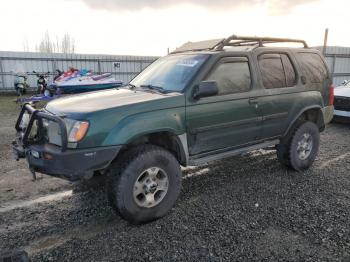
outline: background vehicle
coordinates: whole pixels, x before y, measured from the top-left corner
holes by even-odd
[[[287,167],[299,171],[309,168],[315,160],[319,148],[320,134],[333,117],[333,89],[328,69],[319,51],[308,48],[303,40],[230,36],[226,38],[186,44],[171,54],[154,62],[135,78],[127,87],[79,95],[52,101],[42,110],[36,110],[29,105],[24,106],[16,124],[17,138],[13,145],[18,158],[26,158],[32,171],[66,178],[70,180],[87,179],[100,172],[108,173],[107,186],[110,202],[120,215],[132,223],[146,222],[162,217],[172,208],[179,194],[182,176],[180,166],[197,165],[262,148],[276,146],[278,160]],[[302,43],[303,47],[297,49],[269,47],[265,45],[282,42]]]
[[[16,73],[14,76],[14,87],[17,93],[17,94],[21,96],[21,95],[26,94],[26,92],[29,87],[28,83],[27,82],[27,75],[24,73]]]
[[[47,89],[48,85],[48,77],[50,73],[51,72],[43,73],[38,73],[35,71],[33,71],[34,75],[35,73],[37,77],[37,93],[40,94],[46,94],[44,95],[48,96],[50,95],[50,91]]]
[[[64,74],[64,72],[58,69],[55,70],[55,75],[53,79],[53,81],[55,81],[59,78]]]
[[[334,112],[335,120],[341,120],[350,121],[350,82],[348,81],[344,81],[343,85],[336,87],[334,91],[334,97],[335,95],[334,101],[334,105],[335,109]]]

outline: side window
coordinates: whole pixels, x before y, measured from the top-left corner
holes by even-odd
[[[296,83],[296,73],[292,64],[289,57],[285,54],[282,54],[281,56],[284,69],[286,78],[286,85],[287,87],[291,87],[295,85]]]
[[[259,65],[262,76],[263,83],[265,88],[269,89],[285,87],[286,85],[285,77],[281,56],[278,54],[264,54],[260,56],[259,57]]]
[[[328,72],[325,65],[323,61],[319,55],[315,53],[298,53],[301,68],[304,75],[310,82],[315,83],[320,83],[324,81],[327,77],[328,76]]]
[[[288,55],[284,54],[264,54],[259,57],[259,65],[262,76],[263,83],[265,88],[269,89],[278,88],[293,87],[296,83],[296,73]]]
[[[219,90],[219,95],[244,92],[249,91],[251,87],[251,78],[249,66],[248,62],[242,61],[233,61],[231,62],[227,62],[219,64],[215,69],[209,76],[206,80],[213,80],[217,82]]]

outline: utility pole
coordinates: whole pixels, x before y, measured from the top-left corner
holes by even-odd
[[[328,38],[328,33],[329,31],[327,27],[325,30],[324,41],[323,50],[323,54],[325,57],[326,53]]]

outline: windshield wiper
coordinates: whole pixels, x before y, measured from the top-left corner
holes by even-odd
[[[143,85],[139,86],[142,88],[146,88],[148,89],[157,91],[162,93],[166,93],[168,91],[166,90],[162,87],[157,86],[149,84],[147,85]]]

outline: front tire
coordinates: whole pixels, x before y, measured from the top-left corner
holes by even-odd
[[[282,139],[281,143],[277,147],[277,155],[280,162],[284,165],[293,169],[297,171],[302,171],[308,169],[313,163],[318,153],[320,140],[320,134],[319,129],[315,123],[307,121],[301,124],[297,127],[284,139]]]
[[[107,181],[108,198],[115,209],[122,217],[133,224],[137,224],[151,221],[163,217],[173,207],[180,192],[182,175],[179,163],[171,153],[161,147],[150,145],[144,145],[132,149],[121,156],[116,162],[111,165]]]

